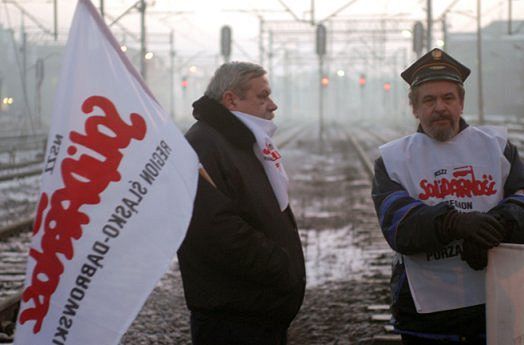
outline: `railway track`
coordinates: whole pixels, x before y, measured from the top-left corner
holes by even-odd
[[[370,288],[378,289],[389,296],[389,281],[391,274],[391,263],[394,255],[384,239],[377,222],[374,231],[368,231],[365,235],[368,240],[364,242],[363,249],[370,264]],[[350,146],[356,153],[362,165],[362,169],[366,178],[371,182],[374,175],[373,161],[378,157],[378,152],[377,148],[392,139],[387,138],[376,131],[371,129],[362,127],[357,130],[345,130],[344,133]],[[369,315],[370,321],[381,325],[381,331],[373,336],[370,344],[375,345],[401,344],[401,340],[400,335],[393,333],[393,327],[389,323],[391,317],[388,304],[369,304],[366,309]],[[400,132],[396,136],[401,137]],[[373,217],[376,218],[373,210]]]
[[[0,168],[0,182],[16,180],[39,175],[42,173],[42,168],[43,160],[34,164],[23,163],[21,167],[11,167],[6,169]]]
[[[25,139],[21,145],[16,139],[8,140],[10,138],[0,138],[0,166],[0,182],[14,180],[39,175],[41,174],[44,160],[45,137],[38,136],[36,139]]]
[[[29,247],[31,238],[32,219],[30,218],[10,225],[0,229],[0,261],[1,265],[0,280],[0,343],[11,343],[16,319],[18,311],[21,291],[24,279]]]

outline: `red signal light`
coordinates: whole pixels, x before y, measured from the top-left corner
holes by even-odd
[[[364,87],[366,83],[366,76],[363,74],[361,74],[359,78],[359,85],[362,87]]]

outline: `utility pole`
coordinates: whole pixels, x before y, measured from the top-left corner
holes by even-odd
[[[426,39],[427,47],[427,51],[431,50],[432,46],[432,0],[427,0],[427,41]]]
[[[324,124],[324,87],[322,84],[322,80],[324,76],[324,56],[322,55],[320,56],[319,57],[319,68],[318,66],[319,74],[318,82],[319,92],[319,101],[318,105],[319,109],[318,108],[319,114],[319,138],[321,142],[323,140]]]
[[[25,16],[22,12],[21,23],[21,48],[20,48],[22,55],[22,60],[20,68],[21,76],[22,91],[24,99],[25,109],[26,113],[28,117],[30,129],[32,134],[34,131],[32,116],[32,112],[29,104],[27,88],[27,34],[25,28],[24,20]]]
[[[261,16],[259,16],[259,63],[262,67],[264,64],[264,43],[263,39],[264,29],[264,18]]]
[[[37,124],[41,129],[42,125],[42,84],[44,80],[44,59],[38,58],[35,63],[35,95],[36,99],[35,104],[35,114],[37,117]]]
[[[478,102],[479,120],[479,124],[482,125],[484,124],[484,112],[483,95],[482,72],[482,48],[481,43],[482,45],[481,26],[481,0],[477,0],[477,51],[478,85]]]
[[[54,0],[54,9],[53,7],[54,15],[54,40],[57,41],[58,35],[58,23],[57,4],[57,0]]]
[[[319,97],[318,107],[319,115],[319,138],[321,142],[323,140],[324,122],[324,92],[325,86],[323,85],[324,71],[324,58],[326,54],[326,48],[327,32],[326,27],[322,24],[318,24],[316,28],[316,53],[318,57],[318,64],[319,62],[318,71],[319,75],[318,80],[318,85],[319,89],[318,93]]]
[[[442,48],[442,50],[446,51],[447,49],[448,30],[447,29],[447,15],[445,12],[442,17],[442,26],[443,40],[444,44]]]
[[[104,18],[104,0],[100,0],[100,9],[101,17]]]
[[[21,20],[21,47],[20,49],[22,53],[22,64],[21,68],[22,82],[22,86],[24,94],[24,96],[27,92],[27,34],[25,28],[24,16],[22,13]]]
[[[141,15],[141,38],[140,61],[140,71],[143,78],[145,82],[147,78],[147,68],[145,59],[146,49],[146,25],[145,20],[146,4],[145,0],[140,0],[140,10],[139,8]]]
[[[285,48],[284,53],[284,64],[283,68],[284,76],[284,86],[285,90],[284,95],[283,111],[287,114],[291,114],[291,104],[290,100],[291,98],[291,94],[290,90],[292,89],[290,85],[290,63],[289,50]]]
[[[314,0],[311,0],[311,16],[310,21],[311,25],[315,25],[315,4]]]
[[[174,91],[174,83],[175,59],[174,38],[174,30],[171,30],[170,33],[170,41],[169,39],[170,45],[170,90],[169,94],[170,102],[170,115],[174,122],[175,118]]]
[[[512,35],[512,0],[508,0],[508,35]]]
[[[269,44],[268,61],[268,73],[270,80],[270,85],[274,85],[273,80],[273,36],[273,32],[271,29],[269,32],[269,39],[268,46]]]
[[[435,21],[441,20],[442,26],[442,32],[443,36],[444,46],[442,47],[445,52],[446,50],[448,36],[447,19],[448,12],[449,13],[452,9],[460,0],[454,0],[442,13],[440,18]]]

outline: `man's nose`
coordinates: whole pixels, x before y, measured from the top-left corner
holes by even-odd
[[[278,107],[274,101],[270,98],[269,110],[272,111],[274,111],[278,109]]]
[[[435,111],[440,112],[438,111],[442,111],[446,109],[445,104],[445,103],[442,99],[438,98],[437,97],[435,104]]]

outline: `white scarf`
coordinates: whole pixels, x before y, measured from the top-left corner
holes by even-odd
[[[288,191],[288,184],[289,180],[284,168],[282,161],[281,156],[271,138],[278,127],[272,121],[237,111],[231,112],[249,128],[255,137],[256,141],[253,147],[256,157],[259,159],[263,166],[274,193],[278,201],[281,211],[285,210],[289,204]]]

